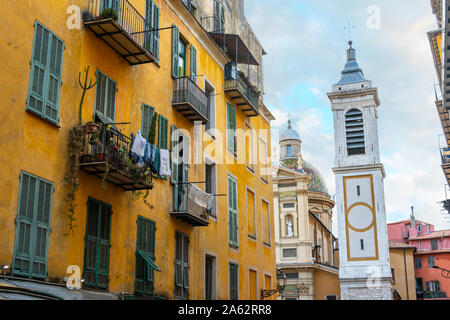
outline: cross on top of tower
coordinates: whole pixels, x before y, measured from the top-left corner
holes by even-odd
[[[349,40],[350,47],[352,43],[350,43],[352,38],[352,35],[351,30],[356,28],[354,27],[356,26],[354,26],[349,22],[347,22],[346,27],[344,29],[348,31],[348,37],[350,41]]]

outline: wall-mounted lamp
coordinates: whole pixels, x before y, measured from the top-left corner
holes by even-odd
[[[277,293],[281,293],[284,291],[286,284],[287,280],[287,276],[285,274],[282,269],[278,269],[277,272],[277,289],[275,290],[266,290],[262,289],[261,292],[261,296],[263,300]]]

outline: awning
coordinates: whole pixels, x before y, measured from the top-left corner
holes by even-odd
[[[240,64],[259,65],[259,64],[239,35],[234,34],[214,33],[209,33],[210,35],[220,48],[225,48],[227,54],[231,59],[233,61]]]
[[[149,267],[156,271],[161,272],[163,271],[156,265],[151,257],[143,252],[139,250],[138,251],[139,255],[142,257]]]

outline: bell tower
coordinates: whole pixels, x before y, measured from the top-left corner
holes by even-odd
[[[372,86],[372,82],[366,79],[356,60],[356,52],[350,40],[347,52],[347,62],[343,71],[340,81],[332,87],[332,92],[328,94],[331,103],[334,116],[335,150],[335,165],[333,169],[336,179],[336,191],[340,264],[339,271],[339,276],[341,287],[341,296],[343,300],[392,300],[391,272],[389,258],[389,250],[385,208],[384,185],[385,172],[384,167],[380,160],[377,123],[378,119],[378,108],[380,104],[377,88]]]

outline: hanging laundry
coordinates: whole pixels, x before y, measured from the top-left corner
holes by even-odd
[[[139,158],[137,165],[137,166],[141,168],[145,166],[144,158],[145,152],[145,147],[147,143],[147,142],[142,136],[140,131],[138,131],[137,134],[132,143],[130,159],[134,159]]]
[[[147,143],[146,139],[143,138],[140,131],[138,131],[131,151],[141,158],[144,157],[146,143]]]
[[[214,196],[205,192],[196,186],[192,184],[188,184],[188,189],[189,199],[194,202],[199,206],[206,209],[211,209],[213,202]]]
[[[153,160],[150,167],[153,173],[158,174],[159,174],[160,170],[161,160],[160,155],[160,151],[159,149],[155,147],[155,156],[154,154]]]
[[[160,168],[159,175],[162,176],[171,176],[170,161],[170,152],[167,150],[161,149],[160,152]]]
[[[147,143],[145,149],[144,161],[147,166],[151,168],[154,161],[155,156],[156,152],[156,147],[153,145],[149,143]]]

